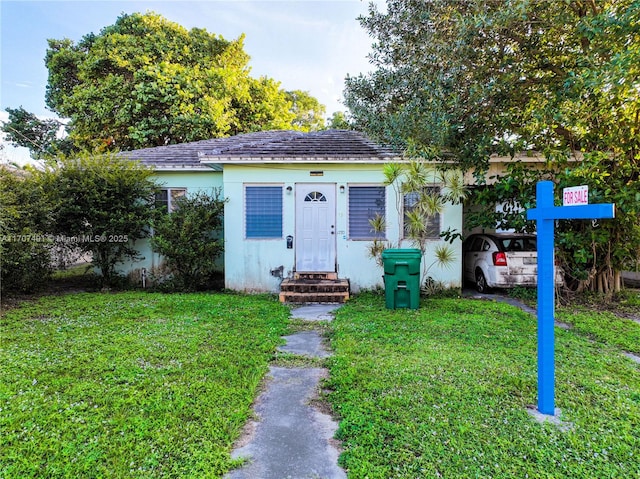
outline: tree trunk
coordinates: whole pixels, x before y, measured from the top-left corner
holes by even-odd
[[[584,290],[589,290],[603,294],[608,297],[620,292],[622,289],[622,276],[621,271],[617,271],[607,268],[598,272],[588,280],[581,282],[576,292],[580,292]]]
[[[621,271],[614,271],[614,292],[616,293],[620,293],[622,289],[622,275]]]

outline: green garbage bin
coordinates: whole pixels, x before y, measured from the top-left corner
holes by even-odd
[[[407,308],[414,309],[418,309],[420,298],[420,275],[421,253],[419,249],[387,249],[382,252],[384,270],[385,296],[386,308],[391,309]]]

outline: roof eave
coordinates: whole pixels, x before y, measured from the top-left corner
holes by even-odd
[[[192,166],[176,165],[167,165],[147,164],[145,165],[157,172],[174,172],[179,171],[183,172],[208,171],[221,171],[212,164]]]
[[[386,156],[374,157],[370,156],[362,157],[347,156],[343,157],[316,156],[294,157],[266,157],[262,156],[258,157],[244,157],[240,156],[234,157],[228,157],[200,155],[200,163],[204,165],[221,164],[306,164],[314,163],[329,164],[380,164],[396,162],[408,162],[408,160],[400,156]]]

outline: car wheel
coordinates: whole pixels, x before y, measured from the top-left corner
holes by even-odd
[[[476,290],[480,293],[488,293],[490,292],[490,288],[488,287],[486,279],[484,274],[481,269],[477,269],[475,275],[475,280]]]

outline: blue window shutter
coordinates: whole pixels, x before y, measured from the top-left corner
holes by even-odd
[[[247,186],[245,189],[245,224],[246,238],[260,239],[275,238],[282,238],[282,186]]]
[[[349,186],[349,238],[359,240],[368,240],[378,238],[385,239],[385,232],[374,232],[372,227],[369,221],[379,215],[385,217],[386,194],[386,190],[384,186]]]

